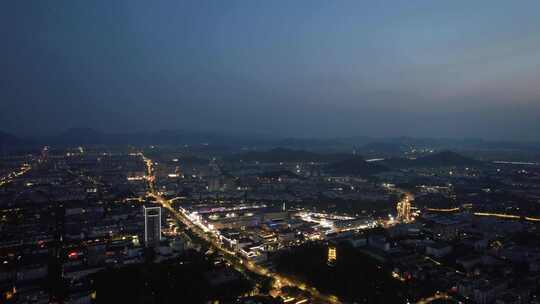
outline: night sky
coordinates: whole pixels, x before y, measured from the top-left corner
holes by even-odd
[[[315,137],[360,135],[379,136],[480,137],[488,139],[538,140],[540,132],[540,1],[455,0],[333,1],[230,1],[134,1],[78,1],[2,0],[0,6],[0,130],[20,135],[50,134],[75,127],[89,127],[108,132],[131,132],[147,130],[176,129],[268,134],[283,136]]]

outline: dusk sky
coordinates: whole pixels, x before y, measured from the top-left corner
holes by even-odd
[[[233,133],[251,133],[306,137],[365,135],[369,136],[468,137],[515,140],[539,140],[540,126],[540,1],[455,1],[412,0],[376,1],[203,1],[73,1],[5,0],[0,2],[0,130],[24,136],[60,132],[72,127],[87,127],[109,132],[128,132],[165,129],[200,130]]]

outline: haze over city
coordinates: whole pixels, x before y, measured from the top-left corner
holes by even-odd
[[[358,1],[162,1],[152,4],[136,1],[3,1],[0,5],[0,29],[2,36],[0,52],[0,118],[2,130],[20,136],[50,135],[72,128],[92,128],[107,132],[125,132],[149,130],[175,129],[264,134],[283,137],[392,136],[475,138],[520,141],[538,141],[540,110],[540,25],[538,1],[400,1],[389,3]]]

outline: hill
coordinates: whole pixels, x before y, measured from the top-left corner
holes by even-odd
[[[366,156],[368,155],[385,156],[383,157],[390,156],[396,156],[401,155],[403,151],[402,147],[399,143],[381,142],[374,142],[364,145],[357,149],[358,153]]]
[[[19,146],[31,144],[32,143],[28,141],[8,133],[0,131],[0,148],[5,148],[7,149]]]
[[[298,150],[283,148],[277,148],[265,151],[254,151],[233,155],[226,160],[231,161],[237,161],[254,162],[256,161],[266,163],[277,163],[282,162],[286,163],[297,162],[330,162],[347,158],[349,156],[345,154],[328,154],[316,153],[302,150]]]
[[[483,164],[482,162],[471,158],[466,157],[457,153],[450,151],[445,151],[441,152],[432,154],[416,159],[394,158],[383,161],[381,163],[388,167],[393,168],[409,168],[420,167],[424,168],[433,167],[431,168],[440,167],[455,167],[478,166]]]
[[[383,172],[389,170],[386,167],[378,164],[367,162],[361,157],[357,156],[332,163],[326,166],[325,170],[327,173],[339,175],[353,175],[365,177]]]
[[[241,143],[258,143],[249,137],[225,135],[216,133],[197,131],[171,130],[163,130],[147,132],[117,133],[108,133],[90,128],[73,128],[57,135],[37,139],[44,144],[72,146],[77,145],[124,145],[128,144],[137,145],[186,145],[184,144],[193,145],[212,144],[212,146],[227,145],[238,145]],[[264,142],[264,139],[259,140]]]
[[[481,164],[481,162],[464,156],[454,152],[450,151],[444,151],[439,153],[431,154],[416,160],[416,164],[420,166],[427,167],[433,167],[456,166],[472,166]]]

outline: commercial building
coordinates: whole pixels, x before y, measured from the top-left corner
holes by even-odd
[[[161,207],[149,206],[143,206],[145,231],[144,232],[144,239],[146,247],[153,247],[158,246],[161,239]]]

